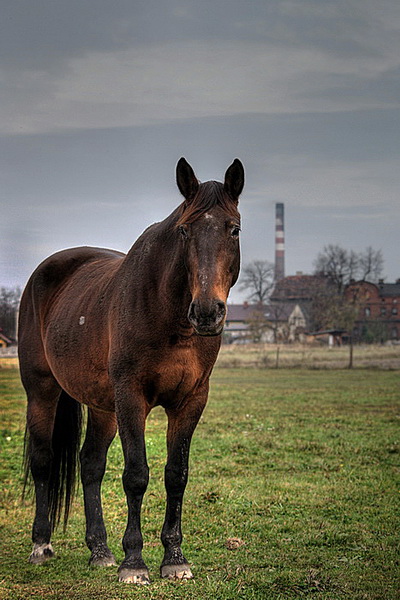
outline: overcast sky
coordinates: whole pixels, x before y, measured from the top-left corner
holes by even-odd
[[[1,85],[0,113],[1,175],[0,286],[24,285],[31,272],[42,259],[61,248],[80,245],[106,246],[126,251],[146,226],[167,216],[181,200],[175,184],[175,164],[184,155],[201,180],[222,180],[227,167],[236,156],[245,164],[247,184],[241,200],[243,263],[256,259],[274,260],[274,203],[284,201],[286,220],[286,274],[312,271],[317,252],[332,242],[359,252],[369,246],[383,251],[386,281],[400,278],[399,252],[400,210],[400,2],[394,0],[71,0],[2,0],[0,26]],[[243,298],[235,291],[232,300]]]

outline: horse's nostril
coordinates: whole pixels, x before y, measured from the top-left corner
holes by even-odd
[[[196,305],[194,301],[190,304],[190,305],[188,313],[188,319],[192,321],[196,319]]]
[[[226,314],[226,306],[224,302],[219,300],[206,300],[202,302],[198,299],[194,299],[190,305],[188,312],[188,318],[195,328],[210,332],[219,330]]]
[[[225,316],[226,308],[225,303],[222,301],[217,301],[216,305],[217,307],[217,311],[218,317],[222,318],[223,317]]]

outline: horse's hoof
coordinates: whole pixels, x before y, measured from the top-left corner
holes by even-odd
[[[167,578],[173,580],[180,580],[180,581],[192,579],[193,575],[191,570],[188,564],[183,564],[179,565],[165,565],[161,566],[161,578]]]
[[[116,566],[117,564],[115,558],[111,552],[110,553],[102,556],[99,556],[93,553],[89,561],[89,565],[95,567],[109,567]]]
[[[146,585],[150,584],[149,573],[147,569],[140,569],[122,568],[119,572],[118,579],[120,582],[137,584],[142,585]]]
[[[32,552],[28,560],[32,564],[40,565],[44,563],[51,558],[54,557],[54,552],[51,544],[34,544]]]

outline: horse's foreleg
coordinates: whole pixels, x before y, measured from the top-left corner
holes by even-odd
[[[117,413],[119,430],[124,453],[125,465],[123,476],[123,485],[127,500],[128,512],[128,521],[123,540],[123,546],[125,553],[125,558],[119,568],[119,580],[128,583],[146,584],[150,583],[148,568],[142,559],[143,540],[141,532],[141,510],[143,497],[148,485],[149,475],[149,470],[147,462],[144,436],[145,420],[147,416],[146,403],[144,399],[142,403],[138,402],[124,407],[121,401],[117,403]]]
[[[81,475],[83,487],[86,519],[86,542],[91,552],[89,564],[96,566],[109,566],[116,565],[115,559],[107,545],[107,536],[103,518],[101,499],[101,484],[105,471],[107,451],[116,433],[117,426],[115,414],[102,412],[89,409],[86,437],[80,454],[81,466]]]
[[[168,457],[165,472],[165,484],[167,495],[167,503],[165,519],[162,531],[161,538],[165,551],[161,569],[161,576],[176,579],[189,579],[193,577],[190,567],[181,550],[182,537],[181,524],[181,519],[183,498],[188,478],[188,467],[190,444],[192,436],[206,403],[207,391],[191,399],[183,408],[174,411],[168,410],[168,432],[167,437]]]

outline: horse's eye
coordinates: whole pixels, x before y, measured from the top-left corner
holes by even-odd
[[[188,233],[187,226],[183,225],[180,225],[178,228],[178,230],[181,235],[184,239],[187,239],[188,237]]]
[[[234,226],[231,230],[231,236],[235,238],[238,238],[240,233],[240,227],[236,226]]]

